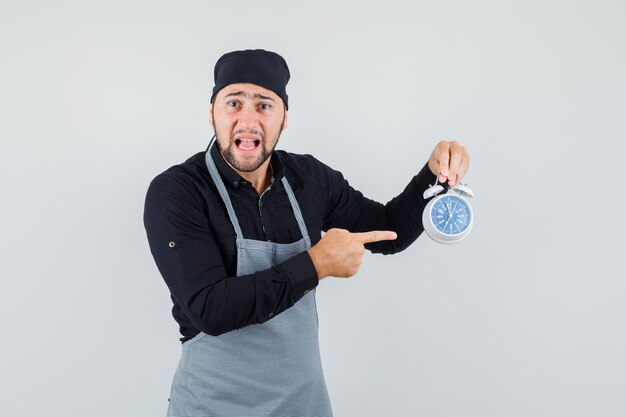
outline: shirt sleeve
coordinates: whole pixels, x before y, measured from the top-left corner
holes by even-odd
[[[317,286],[319,281],[314,265],[306,252],[294,256],[285,262],[255,273],[234,278],[227,276],[220,250],[209,227],[208,213],[200,195],[191,182],[181,175],[162,173],[152,181],[147,191],[144,209],[144,223],[151,252],[158,268],[168,287],[173,298],[197,328],[210,335],[217,335],[252,324],[264,322],[290,307],[307,292]]]
[[[391,254],[404,250],[418,238],[423,231],[422,214],[427,202],[423,197],[423,193],[435,179],[426,163],[419,172],[410,181],[401,193],[385,204],[380,203],[363,196],[361,192],[353,188],[339,171],[326,167],[329,194],[323,229],[338,228],[346,229],[352,232],[363,232],[375,230],[390,230],[397,233],[397,239],[366,244],[365,248],[374,253]]]

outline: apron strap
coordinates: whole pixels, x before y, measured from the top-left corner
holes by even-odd
[[[309,242],[309,238],[308,231],[305,224],[302,214],[301,210],[292,189],[287,179],[283,174],[282,182],[287,193],[288,197],[290,201],[300,230],[303,238]]]
[[[235,230],[237,239],[243,239],[243,234],[227,191],[210,154],[210,149],[211,145],[210,143],[205,154],[205,161],[211,177],[212,178],[225,205],[231,222]]]

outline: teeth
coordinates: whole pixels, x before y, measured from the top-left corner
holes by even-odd
[[[238,147],[243,150],[252,150],[256,147],[255,142],[255,140],[245,139],[241,139],[240,138]]]

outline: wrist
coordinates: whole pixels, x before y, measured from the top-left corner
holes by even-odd
[[[317,272],[318,278],[320,280],[328,276],[324,263],[322,258],[315,248],[315,246],[307,251],[315,268]]]

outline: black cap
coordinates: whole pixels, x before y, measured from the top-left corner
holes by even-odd
[[[215,84],[210,101],[213,102],[214,98],[221,89],[228,85],[236,83],[251,83],[268,89],[276,93],[283,101],[288,110],[288,97],[286,91],[286,86],[290,78],[290,73],[286,61],[277,53],[260,49],[246,50],[229,52],[221,56],[217,62],[214,69],[214,80]]]

